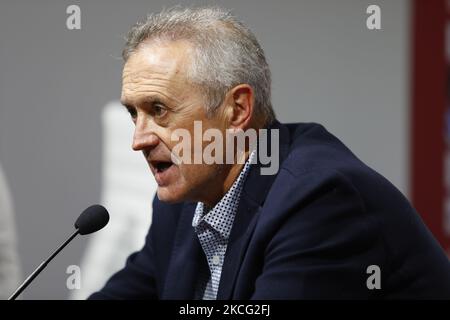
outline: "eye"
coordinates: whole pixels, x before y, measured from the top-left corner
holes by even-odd
[[[131,107],[126,107],[127,110],[130,115],[131,119],[134,120],[137,118],[137,112],[135,108]]]
[[[165,106],[161,104],[157,103],[156,103],[154,104],[153,105],[152,110],[155,117],[160,117],[158,118],[164,117],[164,116],[167,112],[167,110]]]

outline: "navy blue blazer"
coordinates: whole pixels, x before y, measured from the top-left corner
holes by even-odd
[[[450,299],[450,264],[448,258],[408,201],[391,183],[363,163],[335,137],[318,124],[282,124],[276,121],[271,127],[280,130],[280,169],[276,175],[261,175],[259,164],[253,165],[246,180],[229,241],[219,287],[217,299],[302,299],[441,298]],[[196,203],[165,204],[155,198],[153,204],[153,221],[142,250],[129,256],[124,268],[113,276],[100,291],[93,294],[90,299],[193,299],[198,271],[206,266],[206,260],[191,224]],[[381,289],[369,289],[367,283],[374,274],[368,266],[379,266]]]

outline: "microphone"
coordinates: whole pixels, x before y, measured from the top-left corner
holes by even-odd
[[[97,231],[101,229],[106,226],[109,221],[109,215],[107,210],[103,206],[99,205],[92,205],[83,211],[80,215],[76,221],[74,225],[76,229],[74,233],[57,249],[44,261],[40,264],[36,270],[26,279],[8,299],[9,300],[15,300],[28,286],[47,265],[65,246],[79,234],[82,235],[86,235]]]

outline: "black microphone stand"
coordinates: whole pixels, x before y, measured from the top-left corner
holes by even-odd
[[[27,288],[29,284],[33,281],[54,257],[72,240],[79,234],[79,230],[77,229],[64,243],[49,256],[46,260],[41,263],[38,267],[21,285],[8,299],[9,300],[14,300],[21,294],[23,290]]]

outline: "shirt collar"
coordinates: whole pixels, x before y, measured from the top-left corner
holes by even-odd
[[[192,226],[196,229],[203,223],[207,224],[219,233],[224,239],[228,239],[231,231],[232,224],[224,223],[225,219],[223,218],[226,216],[234,218],[237,210],[245,179],[250,169],[250,166],[255,160],[256,151],[253,151],[250,155],[239,175],[229,190],[215,206],[206,213],[206,207],[203,202],[198,202],[192,222]]]

